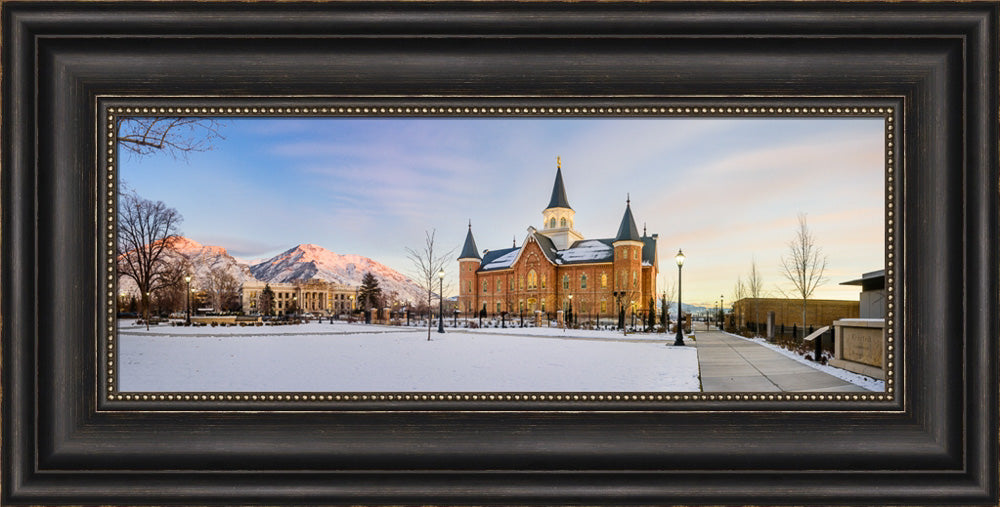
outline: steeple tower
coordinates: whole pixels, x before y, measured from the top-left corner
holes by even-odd
[[[561,172],[561,162],[560,157],[557,157],[557,172],[549,204],[548,204],[547,209],[552,208],[559,208],[572,209],[568,202]]]
[[[626,293],[626,299],[634,302],[640,309],[645,303],[640,296],[642,288],[642,282],[640,278],[642,267],[642,252],[644,244],[638,232],[630,206],[630,199],[627,199],[627,205],[617,234],[612,243],[614,254],[613,264],[615,280],[613,289]]]
[[[479,253],[471,230],[471,220],[470,220],[467,234],[462,251],[458,258],[459,264],[459,304],[463,311],[471,311],[478,307],[478,303],[477,294],[473,287],[476,285],[476,274],[480,267],[482,262],[482,258]]]
[[[555,247],[560,250],[568,248],[573,242],[584,239],[581,233],[575,230],[573,221],[576,212],[569,205],[561,171],[561,158],[557,156],[557,171],[549,203],[543,211],[543,224],[541,232],[552,240]]]

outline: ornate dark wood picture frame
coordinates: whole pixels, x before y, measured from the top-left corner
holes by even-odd
[[[775,504],[997,504],[998,498],[998,154],[998,3],[990,2],[885,3],[416,3],[12,2],[2,4],[3,39],[2,227],[2,501],[7,504]],[[887,163],[886,251],[889,333],[901,359],[884,392],[855,399],[800,395],[790,399],[735,393],[686,397],[624,392],[600,399],[543,393],[503,398],[443,394],[314,399],[301,392],[261,400],[214,392],[211,399],[119,394],[113,385],[113,314],[107,313],[107,229],[114,190],[105,156],[109,116],[151,97],[163,108],[240,110],[262,102],[290,115],[326,107],[431,108],[554,107],[553,114],[577,114],[576,108],[690,107],[766,114],[778,103],[796,115],[804,109],[873,108],[856,114],[889,114],[887,140],[896,144]]]

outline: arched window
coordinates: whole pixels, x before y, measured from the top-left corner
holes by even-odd
[[[482,289],[484,294],[488,292],[488,282],[485,280],[483,280],[482,283]]]
[[[502,280],[497,280],[496,285],[496,291],[498,292],[502,292],[503,283]]]
[[[560,221],[560,227],[564,227],[563,228],[567,227],[567,222],[566,218],[561,218]]]
[[[550,228],[555,228],[556,226],[556,220],[554,217],[550,219],[549,229]]]
[[[541,278],[541,288],[544,289],[546,288],[547,284],[547,277],[546,275],[542,275]]]
[[[627,284],[626,272],[623,270],[619,271],[619,275],[617,283],[618,288],[621,289]]]
[[[467,293],[471,293],[472,291],[472,286],[471,281],[467,281]]]
[[[563,289],[569,289],[569,277],[568,275],[564,275],[563,278]]]
[[[604,300],[602,300],[600,304],[600,311],[603,313],[607,312],[607,302]]]
[[[632,275],[633,288],[637,286],[637,272],[633,271],[632,273],[633,277]]]
[[[580,285],[581,289],[586,289],[587,287],[587,275],[582,273],[581,278]]]
[[[527,285],[528,283],[528,289],[537,289],[537,275],[535,271],[531,270],[528,274],[527,278],[528,278]]]
[[[636,249],[633,249],[633,257],[632,255],[633,260],[639,259],[638,258],[638,248],[634,248]]]
[[[607,274],[602,272],[601,277],[601,288],[607,288]]]

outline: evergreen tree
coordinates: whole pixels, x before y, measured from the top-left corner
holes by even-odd
[[[273,310],[275,297],[273,289],[270,288],[269,284],[265,284],[265,288],[261,292],[258,297],[258,310],[263,315],[271,315]]]
[[[655,300],[651,295],[649,302],[648,325],[648,331],[652,331],[655,327],[656,321]]]
[[[668,304],[665,293],[661,299],[661,324],[665,332],[669,331],[668,330],[668,326],[669,322],[668,315]]]
[[[363,277],[361,286],[358,293],[359,301],[365,310],[375,307],[377,308],[382,298],[382,291],[379,285],[378,279],[370,272],[366,272]]]

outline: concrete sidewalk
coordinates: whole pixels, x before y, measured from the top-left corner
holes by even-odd
[[[702,386],[703,392],[775,392],[779,391],[808,392],[868,392],[865,389],[798,362],[759,344],[731,336],[718,331],[698,331],[696,335]]]

